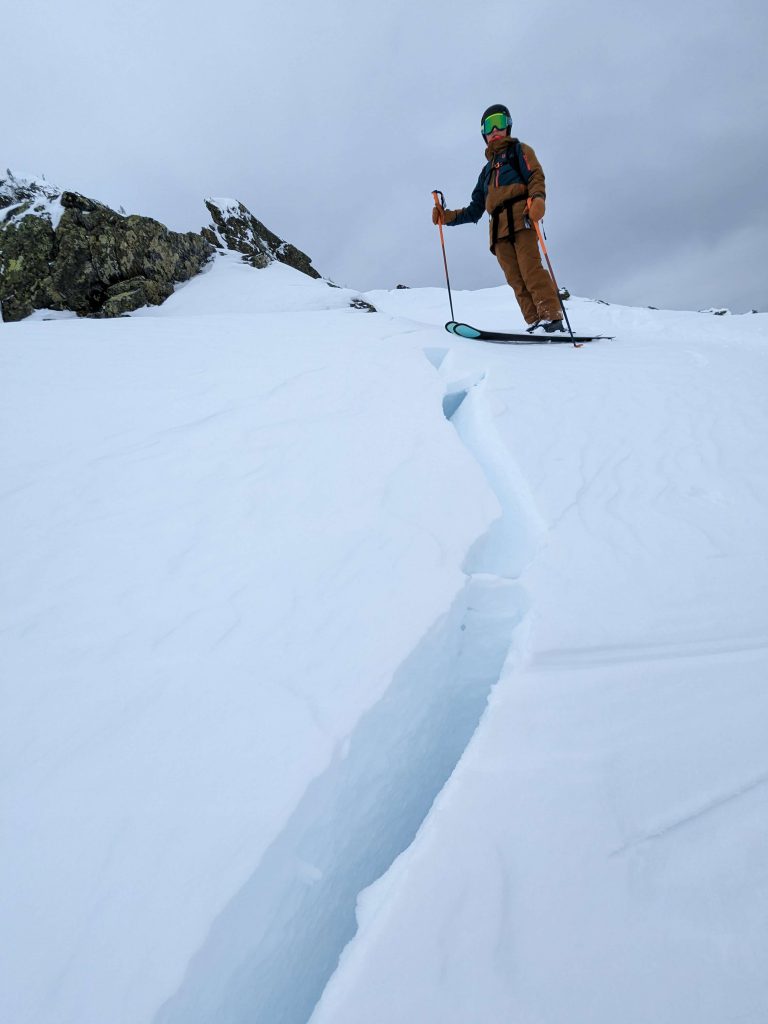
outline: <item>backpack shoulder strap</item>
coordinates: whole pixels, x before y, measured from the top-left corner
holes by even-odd
[[[488,160],[485,165],[482,172],[483,176],[484,187],[487,194],[489,187],[493,169],[493,160]]]
[[[523,165],[524,161],[521,160],[522,153],[520,140],[516,138],[511,140],[511,144],[508,148],[509,157],[519,177],[527,184],[530,177],[530,172]]]

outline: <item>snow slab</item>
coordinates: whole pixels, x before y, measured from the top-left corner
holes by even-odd
[[[573,329],[617,335],[614,342],[510,348],[457,339],[443,331],[449,304],[442,288],[366,293],[379,315],[348,309],[352,296],[276,264],[257,272],[227,255],[161,305],[118,320],[3,323],[3,626],[2,807],[3,1020],[34,1024],[382,1024],[616,1024],[763,1024],[767,1012],[768,717],[768,486],[765,401],[768,318],[630,309],[577,299],[568,302]],[[456,316],[489,329],[522,327],[509,288],[453,293]]]
[[[396,1024],[492,1024],[504,1020],[530,1024],[715,1024],[765,1021],[768,1014],[768,622],[767,316],[720,317],[622,308],[575,299],[568,304],[574,330],[615,334],[617,340],[581,349],[453,346],[442,370],[456,377],[483,363],[486,406],[546,525],[540,549],[520,577],[531,607],[526,640],[493,692],[489,710],[416,839],[384,878],[360,897],[358,930],[312,1019],[312,1024]],[[439,323],[446,313],[437,291],[369,294],[382,309],[401,310],[423,323]],[[494,329],[505,326],[503,290],[453,296],[459,318]],[[484,443],[465,401],[456,413],[457,429],[481,456]],[[485,551],[486,562],[500,564],[507,548],[503,541]]]
[[[254,270],[226,260],[221,278],[216,270],[181,290],[157,316],[2,325],[3,448],[2,777],[2,1019],[17,1024],[136,1024],[151,1021],[177,988],[215,920],[254,874],[314,780],[344,757],[345,744],[360,718],[386,694],[398,667],[448,608],[466,581],[461,566],[467,551],[499,511],[478,467],[442,414],[443,385],[421,350],[390,345],[391,321],[353,310],[324,310],[322,301],[339,293],[298,274]],[[251,313],[233,313],[222,298],[237,294],[242,279],[270,285],[253,291]]]

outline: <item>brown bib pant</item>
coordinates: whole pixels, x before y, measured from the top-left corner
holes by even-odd
[[[562,313],[557,293],[551,277],[542,265],[535,229],[527,228],[515,232],[513,240],[508,237],[496,240],[495,254],[508,283],[513,289],[525,320],[530,324],[538,320],[561,319]]]

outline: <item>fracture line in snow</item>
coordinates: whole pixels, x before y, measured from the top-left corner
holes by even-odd
[[[535,555],[546,528],[527,483],[513,457],[499,435],[485,393],[488,381],[486,373],[480,372],[449,382],[443,404],[445,413],[454,425],[462,440],[480,465],[502,508],[502,516],[474,546],[464,566],[468,573],[486,573],[508,579],[518,579],[525,567]],[[446,359],[440,369],[445,374],[451,363]]]
[[[504,510],[504,516],[466,559],[466,586],[398,670],[382,700],[365,714],[323,775],[310,785],[286,826],[265,855],[253,875],[212,926],[206,942],[191,961],[182,985],[155,1017],[155,1024],[305,1024],[357,929],[356,907],[359,894],[380,878],[411,843],[470,742],[513,645],[515,632],[528,612],[528,596],[515,578],[532,552],[535,533],[511,484],[504,461],[509,459],[484,410],[479,377],[456,408],[447,407],[459,433],[486,470]]]

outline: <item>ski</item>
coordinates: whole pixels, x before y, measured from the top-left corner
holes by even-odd
[[[481,330],[468,325],[454,321],[450,321],[445,324],[445,329],[455,335],[467,339],[487,341],[502,344],[539,344],[562,343],[574,343],[578,345],[598,340],[613,340],[613,336],[596,335],[592,336],[573,335],[563,332],[548,334],[538,334],[507,332],[498,332]]]

